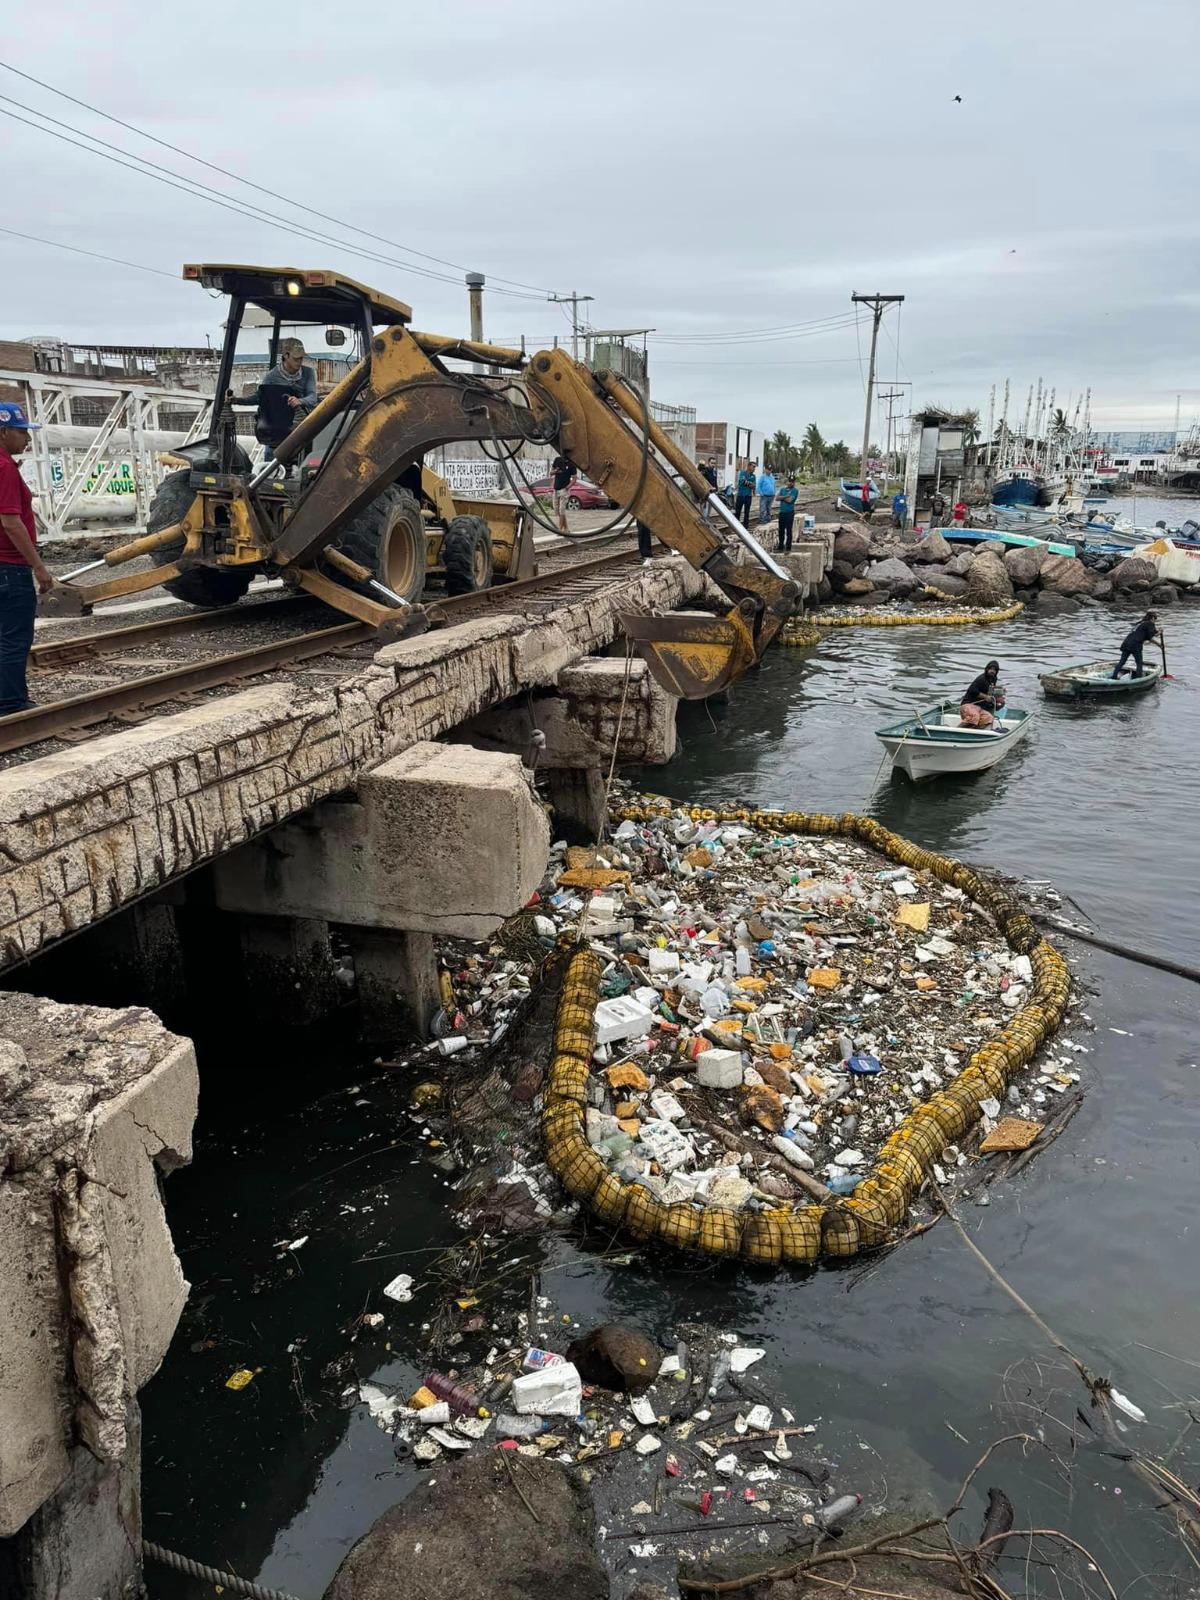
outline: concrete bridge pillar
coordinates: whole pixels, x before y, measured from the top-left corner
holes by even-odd
[[[329,801],[222,858],[211,871],[214,903],[220,909],[255,918],[284,918],[335,926],[352,948],[365,1021],[372,1032],[386,1036],[404,1022],[404,1031],[424,1031],[437,1004],[433,935],[483,938],[526,903],[545,876],[551,832],[519,756],[423,742],[362,776],[355,799]]]
[[[168,1033],[149,1011],[57,1004],[29,994],[0,993],[0,1151],[0,1513],[0,1592],[34,1600],[121,1600],[141,1594],[140,1429],[136,1394],[158,1368],[174,1331],[188,1291],[168,1233],[159,1190],[160,1175],[189,1160],[197,1096],[196,1062],[190,1042]]]

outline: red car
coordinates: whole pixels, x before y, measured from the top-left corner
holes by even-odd
[[[616,504],[597,486],[584,478],[577,476],[570,485],[567,503],[568,509],[608,509]],[[530,487],[534,496],[539,499],[553,499],[552,478],[548,476],[535,480]]]

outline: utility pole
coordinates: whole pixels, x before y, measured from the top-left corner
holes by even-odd
[[[572,358],[578,361],[578,345],[579,325],[578,310],[579,304],[589,302],[594,298],[590,295],[579,295],[577,291],[572,291],[571,295],[548,295],[548,300],[553,303],[571,304],[572,328]]]
[[[887,304],[904,302],[904,295],[861,295],[854,291],[851,298],[853,304],[863,304],[871,306],[873,313],[872,333],[867,384],[861,464],[861,482],[865,484],[868,479],[869,434],[871,425],[872,401],[876,363],[877,339],[884,308]]]
[[[893,403],[896,398],[903,398],[903,389],[895,389],[886,391],[879,391],[878,400],[888,402],[888,408],[886,430],[885,458],[887,465],[887,474],[889,478],[896,476],[895,465],[893,458],[893,424],[894,410]]]

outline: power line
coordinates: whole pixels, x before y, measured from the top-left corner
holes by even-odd
[[[58,241],[48,239],[0,226],[0,233],[92,258],[166,277],[175,282],[179,281],[178,274],[166,270],[88,250]]]
[[[457,284],[457,279],[339,239],[293,223],[249,202],[237,201],[204,184],[127,151],[5,96],[0,95],[6,106],[0,106],[0,113],[62,142],[196,198],[200,198],[257,222],[266,222],[298,237],[327,245],[431,280]],[[6,108],[14,104],[56,126],[46,127]],[[500,289],[495,293],[525,300],[538,299],[542,296]],[[65,128],[81,137],[75,140],[55,128]]]
[[[106,112],[0,59],[0,67],[29,82],[157,145],[272,198],[400,251],[460,271],[469,270],[462,265],[375,234],[354,224],[290,198],[209,161]],[[489,273],[491,283],[503,283],[541,295],[547,294],[548,290]]]
[[[808,322],[785,325],[772,328],[701,334],[658,334],[654,336],[658,342],[674,344],[705,344],[775,342],[787,339],[815,336],[853,325],[854,316],[845,312]]]

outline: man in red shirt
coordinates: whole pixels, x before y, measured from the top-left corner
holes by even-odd
[[[31,493],[20,473],[15,459],[27,449],[31,425],[20,405],[0,401],[0,716],[22,711],[30,706],[27,689],[27,661],[33,638],[37,595],[53,588],[56,583],[38,554]]]

